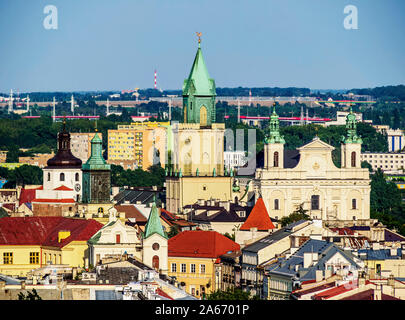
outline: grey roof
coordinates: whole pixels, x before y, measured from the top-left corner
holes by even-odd
[[[122,300],[122,293],[112,290],[95,290],[95,296],[96,300]]]
[[[276,231],[268,236],[265,237],[243,248],[242,251],[254,252],[258,253],[257,252],[270,245],[292,234],[292,232],[287,230],[286,231],[286,227]]]
[[[358,264],[354,261],[355,257],[349,252],[344,251],[334,244],[326,241],[320,240],[310,239],[303,244],[298,250],[287,259],[284,259],[279,262],[272,265],[265,269],[271,274],[276,274],[293,278],[298,274],[301,281],[316,279],[316,270],[325,270],[325,263],[338,252],[347,259],[350,264],[358,268]],[[307,268],[303,268],[304,258],[304,253],[310,253],[308,252],[318,253],[318,259],[316,263]],[[299,265],[298,271],[296,271],[296,266]]]
[[[290,236],[293,232],[293,228],[294,228],[299,225],[307,222],[307,220],[300,220],[296,222],[294,222],[281,229],[274,232],[268,236],[265,237],[243,248],[242,251],[255,252],[257,252],[273,243],[283,239],[286,237]]]
[[[21,280],[16,279],[9,276],[8,276],[1,274],[0,275],[0,281],[4,281],[6,285],[20,285],[21,281]]]
[[[163,199],[163,192],[162,192],[158,190],[157,191],[145,189],[131,190],[133,189],[125,189],[116,195],[114,198],[118,205],[122,204],[126,201],[129,201],[129,203],[135,204],[139,202],[143,204],[148,204],[152,202],[155,195],[159,199]]]
[[[366,249],[362,249],[358,250],[359,256],[360,259],[365,260],[385,260],[389,259],[393,260],[397,259],[401,259],[402,254],[402,250],[399,248],[395,250],[395,255],[391,255],[391,253],[390,249],[382,249],[378,250]]]

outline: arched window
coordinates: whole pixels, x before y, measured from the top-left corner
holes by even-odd
[[[51,177],[50,173],[48,171],[47,177],[47,181],[50,181]]]
[[[152,262],[152,267],[156,270],[160,269],[159,268],[159,258],[156,254],[154,257],[153,255]]]
[[[76,173],[75,176],[75,181],[79,181],[79,173]]]
[[[274,160],[273,158],[274,165],[272,166],[277,167],[279,166],[279,154],[276,150],[276,152],[274,152]]]
[[[356,152],[353,151],[351,154],[351,167],[356,167]]]
[[[357,209],[357,200],[356,199],[352,199],[352,209]]]
[[[101,207],[98,208],[98,213],[102,213],[103,215],[104,211],[102,207]]]
[[[312,195],[311,198],[311,210],[319,210],[319,197],[320,199],[319,195]]]
[[[279,210],[279,199],[274,199],[274,210]]]
[[[60,181],[65,181],[65,177],[64,173],[60,173]]]

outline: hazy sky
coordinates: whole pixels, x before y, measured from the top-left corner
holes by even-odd
[[[215,79],[217,87],[249,86],[253,87],[274,86],[285,87],[289,86],[308,87],[314,89],[336,89],[405,84],[405,43],[404,39],[405,23],[405,1],[399,0],[186,0],[0,0],[0,91],[8,93],[11,88],[20,92],[39,91],[117,90],[153,87],[153,74],[156,67],[158,74],[158,87],[164,89],[181,89],[183,81],[188,75],[197,49],[196,31],[202,32],[202,50],[211,77]],[[43,12],[46,5],[55,5],[58,11],[58,30],[46,30],[42,23],[47,15]],[[344,28],[343,21],[347,15],[343,12],[346,5],[355,5],[358,10],[358,30],[348,30]]]

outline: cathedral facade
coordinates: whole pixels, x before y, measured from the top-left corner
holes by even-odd
[[[341,150],[341,168],[336,167],[332,160],[332,152],[335,148],[316,137],[312,141],[296,150],[284,150],[285,142],[279,131],[279,121],[275,109],[271,116],[269,134],[266,138],[264,150],[264,166],[256,170],[254,185],[256,198],[262,197],[264,201],[270,217],[277,219],[287,216],[302,206],[309,216],[314,219],[331,220],[370,220],[370,181],[368,168],[361,168],[360,158],[362,141],[356,132],[356,118],[352,112],[347,116],[346,123],[347,135],[342,139]]]

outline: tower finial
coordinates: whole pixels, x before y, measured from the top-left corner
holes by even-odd
[[[95,121],[95,132],[97,132],[98,131],[97,126],[97,118]]]
[[[198,36],[198,42],[200,48],[200,46],[202,33],[200,32],[196,32],[197,38]]]

